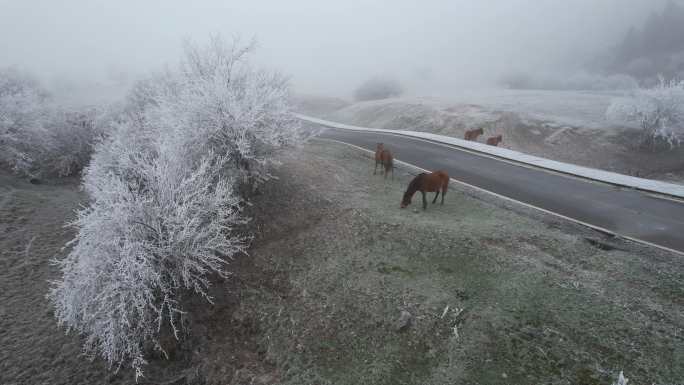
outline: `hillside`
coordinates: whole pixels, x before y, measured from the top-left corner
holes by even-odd
[[[633,383],[675,383],[684,377],[684,307],[681,283],[684,267],[681,257],[616,239],[453,185],[443,206],[430,206],[427,212],[399,209],[400,197],[413,171],[398,168],[393,182],[371,174],[371,162],[364,153],[341,146],[316,142],[306,146],[301,153],[283,154],[277,180],[269,183],[251,200],[251,214],[259,220],[250,225],[257,235],[247,256],[241,256],[230,265],[235,274],[226,281],[215,280],[211,294],[215,305],[206,308],[202,299],[189,299],[184,322],[190,333],[168,361],[153,356],[143,384],[391,384],[498,383],[610,384],[621,369]],[[0,256],[2,265],[0,282],[4,316],[0,318],[1,378],[18,383],[132,383],[132,373],[125,368],[114,375],[99,361],[82,363],[78,336],[65,336],[55,323],[44,296],[48,281],[57,275],[49,261],[73,234],[62,226],[83,199],[73,181],[57,185],[32,185],[2,174],[0,188]]]

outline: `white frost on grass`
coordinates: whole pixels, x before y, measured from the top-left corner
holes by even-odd
[[[482,90],[461,90],[453,94],[430,97],[409,97],[354,103],[328,115],[329,119],[352,124],[378,128],[432,131],[446,118],[455,118],[467,128],[475,127],[496,120],[501,113],[512,113],[518,115],[523,121],[540,122],[557,127],[569,126],[596,129],[607,129],[612,126],[604,114],[614,98],[627,95],[629,91],[563,91],[484,89]]]
[[[624,377],[623,371],[620,371],[617,382],[613,383],[613,385],[627,385],[629,381],[628,380],[628,379]]]

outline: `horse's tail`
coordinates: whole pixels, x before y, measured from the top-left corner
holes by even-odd
[[[385,172],[385,177],[386,179],[388,173],[392,170],[392,178],[393,176],[393,157],[390,151],[386,150],[384,150],[382,156],[382,165],[384,166]]]
[[[442,175],[442,195],[445,195],[448,189],[449,180],[450,180],[449,176],[447,173],[443,172]]]
[[[386,150],[384,150],[380,155],[380,161],[385,170],[389,170],[389,166],[391,166],[392,162],[392,155],[390,151]]]

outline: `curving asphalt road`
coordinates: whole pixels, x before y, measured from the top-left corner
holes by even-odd
[[[324,128],[319,137],[343,142],[371,150],[375,149],[376,143],[381,142],[394,153],[396,158],[428,170],[445,170],[454,179],[495,193],[608,231],[621,236],[646,242],[664,248],[684,253],[684,202],[657,196],[642,191],[627,189],[520,165],[475,153],[456,147],[399,135],[328,128]]]

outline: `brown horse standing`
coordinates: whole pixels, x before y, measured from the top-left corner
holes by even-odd
[[[486,144],[488,145],[497,146],[502,142],[502,135],[496,135],[498,136],[491,137],[486,140]]]
[[[378,164],[380,164],[382,168],[386,171],[384,173],[386,178],[391,169],[392,175],[393,180],[393,158],[392,153],[388,150],[384,149],[384,143],[378,143],[376,148],[375,157],[375,161],[374,176],[376,173]]]
[[[427,207],[426,193],[431,192],[437,192],[432,203],[435,203],[441,190],[442,195],[441,204],[444,205],[444,198],[448,188],[449,176],[445,171],[437,171],[429,174],[423,173],[416,176],[410,183],[403,197],[401,204],[401,208],[404,208],[411,204],[411,200],[416,191],[422,192],[423,207],[424,211]]]
[[[484,130],[482,128],[478,128],[478,129],[469,130],[465,132],[464,139],[470,141],[476,141],[479,136],[484,134]]]

